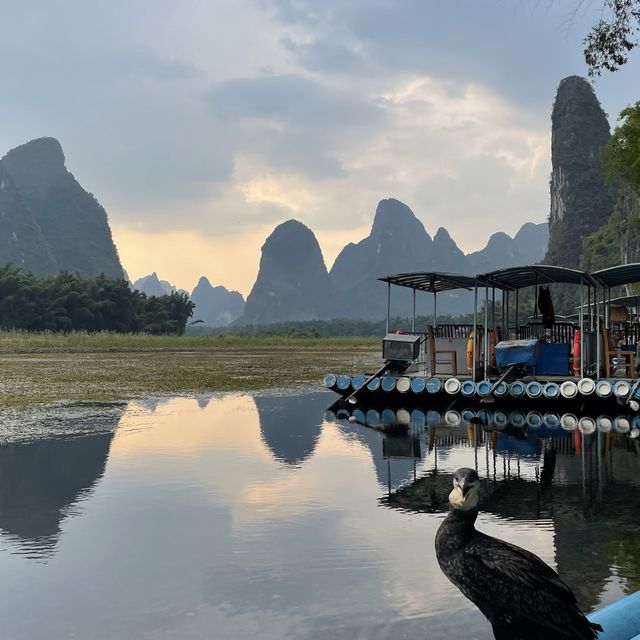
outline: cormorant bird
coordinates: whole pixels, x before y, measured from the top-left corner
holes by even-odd
[[[595,640],[601,625],[590,622],[579,609],[574,594],[561,580],[557,573],[531,552],[477,531],[474,526],[478,513],[478,493],[480,482],[477,472],[469,468],[460,468],[454,474],[452,491],[449,496],[450,511],[438,530],[435,540],[436,555],[442,571],[453,584],[480,609],[491,624],[496,640]]]

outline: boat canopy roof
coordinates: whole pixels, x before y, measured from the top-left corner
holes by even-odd
[[[563,267],[548,265],[528,265],[501,269],[476,276],[478,284],[505,290],[515,290],[531,286],[556,283],[597,286],[597,283],[590,274],[582,271]]]
[[[594,278],[602,285],[608,287],[612,287],[636,283],[640,282],[640,263],[631,263],[600,270],[593,273]]]
[[[611,300],[605,301],[609,304],[613,306],[640,307],[640,294],[636,295],[624,296],[609,299]],[[583,306],[584,308],[593,307],[596,303],[592,301],[591,303],[584,303]],[[575,308],[579,308],[579,306]]]
[[[454,273],[434,272],[412,272],[408,273],[403,273],[381,277],[378,280],[399,286],[406,287],[431,293],[435,293],[458,289],[463,289],[472,290],[476,282],[476,277],[467,275]]]

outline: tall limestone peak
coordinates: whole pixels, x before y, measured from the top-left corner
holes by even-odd
[[[464,273],[468,271],[469,267],[466,256],[451,237],[449,233],[444,227],[440,227],[437,231],[433,239],[431,257],[431,263],[434,271]]]
[[[4,166],[0,162],[0,264],[12,263],[24,270],[31,271],[38,276],[52,275],[58,271],[57,265],[39,226],[35,221],[32,213],[24,203],[10,176]]]
[[[152,274],[139,278],[132,284],[132,288],[146,294],[148,296],[154,296],[158,297],[172,293],[176,289],[166,281],[161,281],[155,271]]]
[[[114,245],[105,210],[97,201],[93,195],[85,191],[66,168],[65,157],[59,142],[53,138],[38,138],[9,151],[1,161],[11,177],[23,201],[31,211],[47,242],[59,269],[77,272],[84,276],[94,276],[103,273],[109,277],[123,278],[124,274]]]
[[[332,288],[320,247],[312,231],[298,220],[288,220],[275,228],[263,245],[258,277],[247,299],[243,319],[247,323],[263,323],[292,320],[318,319],[332,317]]]
[[[590,84],[585,79],[578,76],[571,76],[560,81],[552,113],[552,172],[550,186],[551,200],[549,222],[550,240],[545,262],[568,267],[579,267],[582,240],[607,222],[613,208],[613,202],[605,181],[599,153],[610,137],[610,128],[605,114]]]
[[[528,222],[523,225],[516,234],[513,239],[523,260],[522,264],[535,264],[541,262],[546,253],[549,240],[549,226],[547,222],[539,223]]]
[[[377,238],[386,235],[411,235],[415,234],[429,237],[423,225],[408,206],[398,200],[393,198],[381,200],[378,205],[376,211],[370,235]]]
[[[244,313],[245,301],[242,295],[236,291],[230,291],[222,286],[214,287],[206,277],[202,275],[190,296],[196,306],[194,310],[193,321],[201,320],[207,326],[224,326],[228,325]]]

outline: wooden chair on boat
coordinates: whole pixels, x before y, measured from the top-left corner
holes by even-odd
[[[613,364],[613,358],[624,358],[625,376],[628,378],[634,378],[636,353],[633,351],[627,351],[610,348],[610,331],[608,328],[601,326],[602,332],[603,356],[603,361],[605,377],[609,378],[612,377],[612,370],[615,371]]]
[[[455,349],[436,350],[436,336],[433,325],[429,325],[427,333],[428,339],[428,347],[430,362],[430,373],[432,376],[436,375],[438,365],[446,365],[451,367],[451,375],[455,376],[458,375],[457,358],[457,353]],[[445,359],[437,358],[444,355]]]

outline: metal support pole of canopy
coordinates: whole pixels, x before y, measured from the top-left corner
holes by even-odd
[[[594,288],[594,305],[595,313],[596,335],[596,378],[599,379],[600,375],[601,350],[602,348],[600,336],[600,315],[599,302],[597,288]]]
[[[536,270],[535,277],[534,293],[533,298],[533,315],[534,319],[537,319],[537,307],[538,285],[538,274]]]
[[[413,306],[412,327],[412,332],[415,332],[416,312],[416,289],[414,288],[412,289],[413,299]]]
[[[489,288],[487,284],[485,287],[485,316],[484,339],[484,380],[488,379],[489,346],[489,318],[488,314],[489,294]]]
[[[471,372],[473,381],[476,381],[477,344],[478,340],[477,315],[478,288],[477,280],[474,287],[474,300],[473,323],[473,331],[472,360],[472,370]]]
[[[580,301],[579,320],[580,342],[580,377],[584,379],[585,355],[584,343],[585,345],[584,336],[585,333],[584,328],[584,286],[582,282],[580,288]],[[574,358],[575,360],[575,353]]]
[[[389,282],[386,284],[388,285],[387,298],[387,310],[386,329],[386,333],[388,334],[390,330],[390,310],[391,292],[390,294],[391,288],[391,283]]]
[[[435,329],[437,322],[437,294],[434,290],[433,297],[433,326]]]
[[[520,290],[516,289],[515,294],[515,331],[516,339],[520,338],[519,331],[519,291]]]
[[[495,302],[495,287],[493,287],[492,290],[492,330],[495,331],[496,329],[496,323]]]

